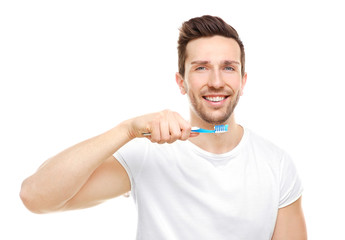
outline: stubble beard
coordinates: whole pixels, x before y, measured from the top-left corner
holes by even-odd
[[[212,113],[212,110],[207,110],[200,102],[198,103],[194,95],[190,97],[191,107],[194,112],[203,120],[208,123],[214,125],[218,125],[226,123],[233,113],[238,103],[240,96],[239,92],[237,92],[235,98],[230,100],[229,106],[225,109],[224,110],[218,109],[217,113]],[[222,111],[222,114],[219,114],[219,111]],[[235,97],[233,96],[228,96],[231,97]]]

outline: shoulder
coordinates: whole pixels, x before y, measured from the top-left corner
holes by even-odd
[[[253,131],[248,129],[246,129],[247,133],[247,143],[246,145],[248,149],[246,150],[253,152],[257,158],[261,158],[262,159],[268,163],[276,165],[276,164],[280,165],[285,161],[290,161],[291,159],[288,153],[283,149],[271,141],[266,138],[262,136],[261,136]]]
[[[277,154],[284,152],[284,150],[271,141],[264,137],[249,129],[246,129],[247,135],[248,144],[252,146],[253,147],[260,149],[263,151],[274,153],[279,153]]]

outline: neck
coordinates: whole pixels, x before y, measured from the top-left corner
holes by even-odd
[[[232,114],[228,121],[223,124],[228,124],[228,131],[224,133],[202,133],[195,137],[189,139],[189,141],[206,151],[217,154],[225,153],[230,151],[236,147],[242,139],[243,133],[243,128],[235,122],[234,114]],[[191,117],[191,122],[192,126],[195,126],[208,129],[213,129],[214,125],[207,123],[203,121],[197,121],[195,118],[194,121]]]

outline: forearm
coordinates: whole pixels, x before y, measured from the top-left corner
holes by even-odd
[[[128,133],[127,121],[100,135],[77,144],[67,149],[46,161],[38,170],[37,172],[25,180],[22,185],[21,196],[25,204],[31,211],[40,212],[56,211],[63,207],[81,188],[95,170],[99,166],[108,158],[131,139]]]
[[[99,201],[122,194],[130,189],[128,175],[120,164],[116,166],[108,163],[113,159],[111,155],[132,139],[139,137],[143,137],[143,133],[150,132],[151,136],[147,137],[153,142],[158,143],[171,143],[177,140],[186,140],[190,137],[197,136],[195,133],[191,134],[191,125],[186,121],[177,113],[165,109],[164,111],[141,116],[125,121],[114,128],[100,135],[75,145],[48,160],[40,167],[36,173],[24,181],[21,190],[21,198],[28,209],[34,212],[40,213],[84,207]],[[110,178],[113,185],[109,185]]]

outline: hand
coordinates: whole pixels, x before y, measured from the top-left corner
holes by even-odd
[[[151,133],[151,135],[146,137],[151,140],[151,142],[163,144],[164,143],[171,143],[177,140],[186,140],[190,137],[194,137],[200,134],[191,132],[191,125],[177,113],[169,110],[165,110],[160,112],[156,113],[149,114],[135,118],[130,120],[129,129],[129,134],[131,138],[140,137],[144,137],[142,133]]]

